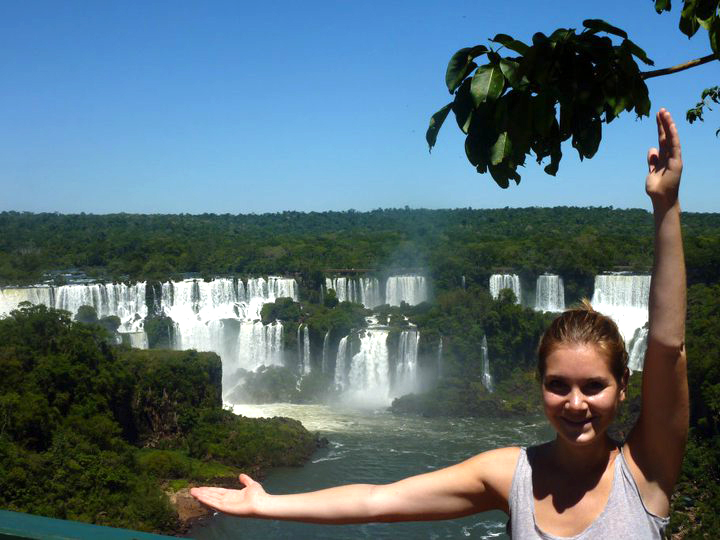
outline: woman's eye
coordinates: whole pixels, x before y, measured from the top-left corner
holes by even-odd
[[[594,381],[589,383],[585,387],[585,393],[589,395],[596,394],[600,392],[605,388],[605,384],[599,381]]]
[[[559,393],[567,391],[567,385],[563,382],[559,380],[551,380],[546,383],[546,387],[553,392]]]

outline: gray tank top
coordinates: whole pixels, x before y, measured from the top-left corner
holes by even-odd
[[[669,519],[657,516],[648,511],[645,506],[621,450],[615,460],[614,473],[611,490],[606,506],[599,516],[583,532],[571,537],[560,537],[543,532],[535,523],[532,481],[532,471],[525,448],[521,448],[509,495],[510,521],[508,525],[508,531],[514,539],[573,540],[616,539],[663,539]],[[533,448],[528,449],[532,455]]]

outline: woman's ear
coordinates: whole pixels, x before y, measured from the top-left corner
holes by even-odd
[[[622,376],[620,384],[620,393],[619,397],[620,401],[624,401],[626,399],[630,373],[628,368],[626,367]]]

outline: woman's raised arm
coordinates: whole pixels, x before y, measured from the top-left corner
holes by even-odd
[[[246,517],[287,520],[332,524],[404,521],[422,521],[454,518],[492,509],[507,510],[507,501],[519,452],[519,448],[504,448],[483,453],[456,465],[428,473],[407,478],[391,484],[381,485],[358,484],[341,486],[313,492],[287,495],[270,495],[256,482],[246,475],[240,475],[240,481],[246,487],[241,490],[207,487],[193,488],[190,493],[202,503],[224,513]]]
[[[685,349],[686,277],[680,223],[680,207],[678,194],[682,169],[681,147],[677,129],[669,112],[662,108],[657,114],[658,136],[658,148],[651,148],[647,156],[649,171],[646,180],[646,190],[652,201],[655,225],[654,264],[650,291],[648,344],[642,375],[642,408],[640,417],[627,442],[632,468],[645,503],[652,512],[665,516],[669,509],[670,496],[679,475],[687,436],[689,412]]]

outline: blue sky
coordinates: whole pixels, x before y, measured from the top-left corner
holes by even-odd
[[[678,31],[679,1],[670,14],[656,15],[651,0],[591,2],[470,1],[198,2],[31,1],[0,3],[0,210],[77,212],[216,213],[372,209],[381,207],[476,208],[570,205],[650,208],[643,189],[646,150],[657,138],[653,120],[626,115],[604,129],[603,143],[596,157],[581,164],[568,144],[557,177],[546,176],[532,159],[522,171],[522,184],[501,191],[488,175],[478,175],[465,159],[462,135],[450,117],[431,155],[423,138],[431,114],[451,100],[443,81],[448,58],[459,48],[482,43],[501,31],[528,42],[535,31],[551,32],[558,27],[580,27],[584,18],[603,18],[625,29],[661,68],[709,53],[707,35],[701,31],[690,41]],[[705,124],[688,125],[683,118],[685,110],[696,103],[703,88],[720,83],[720,64],[714,62],[676,75],[648,80],[654,111],[663,105],[673,112],[680,128],[686,165],[682,195],[684,210],[720,212],[717,159],[720,141],[713,133],[720,125],[720,110],[707,114]]]

